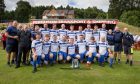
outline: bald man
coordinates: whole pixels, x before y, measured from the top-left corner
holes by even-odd
[[[6,39],[6,44],[7,58],[7,63],[10,67],[11,66],[10,62],[10,60],[12,64],[14,64],[16,60],[18,49],[18,35],[17,37],[18,32],[17,28],[18,22],[17,21],[13,21],[12,26],[9,26],[6,31],[7,41]],[[13,53],[12,61],[9,59],[11,59],[11,55],[12,51]]]
[[[125,56],[126,54],[126,60],[127,58],[126,63],[127,65],[130,61],[130,65],[131,67],[133,63],[132,62],[132,57],[133,51],[132,53],[131,48],[133,48],[134,40],[133,35],[130,34],[128,30],[128,28],[124,28],[123,42],[124,52]]]
[[[114,35],[114,52],[115,62],[116,60],[117,55],[118,57],[118,63],[120,64],[121,57],[121,53],[123,49],[122,46],[122,40],[123,34],[120,30],[119,27],[116,26],[115,28]]]

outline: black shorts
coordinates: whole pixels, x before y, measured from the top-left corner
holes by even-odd
[[[6,51],[7,53],[16,52],[18,51],[18,45],[13,45],[7,44],[6,47]]]
[[[124,54],[130,55],[131,53],[132,55],[131,51],[131,47],[125,46],[124,47]]]
[[[122,44],[120,43],[115,43],[114,48],[114,52],[122,52],[123,51]]]

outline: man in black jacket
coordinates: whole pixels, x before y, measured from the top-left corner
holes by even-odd
[[[20,66],[21,58],[23,53],[23,60],[22,61],[25,66],[26,64],[26,56],[29,49],[30,51],[31,43],[31,34],[29,30],[28,32],[28,28],[27,25],[24,25],[23,28],[24,29],[18,32],[19,41],[18,48],[18,52],[17,63],[15,68],[19,68]]]
[[[116,26],[115,28],[114,35],[114,52],[115,62],[116,60],[117,55],[118,57],[118,63],[120,64],[121,57],[121,53],[123,49],[122,46],[122,40],[123,34],[120,30],[119,27]]]
[[[132,62],[132,54],[133,54],[132,50],[134,42],[133,36],[128,32],[128,28],[124,28],[123,42],[124,52],[125,56],[126,54],[126,60],[127,58],[126,63],[127,64],[128,64],[130,60],[130,65],[131,67],[133,63]]]

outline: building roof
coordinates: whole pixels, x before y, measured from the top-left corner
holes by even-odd
[[[53,9],[51,10],[46,10],[43,12],[43,16],[47,15],[45,14],[50,15],[50,11],[51,12],[54,10],[55,10],[55,15],[59,16],[70,15],[74,15],[74,10],[58,10]]]

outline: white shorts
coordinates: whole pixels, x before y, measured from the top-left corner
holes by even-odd
[[[112,51],[114,51],[114,45],[109,45],[109,47],[108,48]]]

